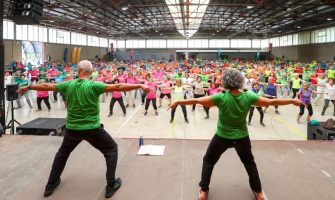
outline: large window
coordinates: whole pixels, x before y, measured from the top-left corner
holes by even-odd
[[[43,27],[39,27],[39,40],[37,41],[44,42],[48,42],[48,31],[47,33],[48,29]]]
[[[125,44],[125,40],[117,40],[117,44],[116,47],[119,48],[126,48]]]
[[[209,41],[209,48],[219,48],[217,49],[224,48],[230,48],[230,41],[227,39],[212,39],[210,40]]]
[[[28,36],[27,38],[28,33],[27,29],[27,25],[16,25],[16,39],[19,40],[28,40]]]
[[[256,39],[252,40],[252,48],[261,48],[261,40],[254,40]]]
[[[4,21],[3,26],[3,38],[6,39],[14,39],[14,23],[10,21]]]
[[[57,41],[57,30],[55,29],[50,29],[49,27],[49,42],[52,43],[56,43]]]
[[[318,43],[325,43],[326,41],[326,31],[324,28],[323,30],[319,30],[318,33]]]
[[[298,45],[298,40],[299,42],[298,38],[298,34],[293,34],[293,45]]]
[[[166,48],[166,40],[147,40],[147,48]]]
[[[269,46],[269,40],[267,39],[263,39],[265,40],[261,40],[261,48],[268,48]]]
[[[167,48],[187,48],[187,40],[167,40]]]
[[[231,42],[231,48],[251,48],[251,40],[236,39],[232,39]]]
[[[101,38],[103,37],[99,38],[100,42],[100,47],[108,47],[108,40],[105,38]]]

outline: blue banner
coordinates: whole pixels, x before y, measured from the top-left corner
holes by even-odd
[[[258,49],[257,58],[255,59],[259,60],[260,52],[260,48]]]
[[[221,59],[220,58],[221,49],[218,50],[217,60]]]

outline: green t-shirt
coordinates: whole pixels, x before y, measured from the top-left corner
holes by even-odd
[[[185,75],[183,74],[179,75],[178,73],[174,75],[174,78],[185,78]]]
[[[218,93],[211,96],[213,102],[219,109],[219,117],[217,125],[217,135],[223,138],[232,139],[240,139],[248,136],[248,131],[246,123],[246,118],[249,111],[250,107],[258,101],[258,96],[247,92],[244,93],[234,94],[230,92],[224,93]]]
[[[281,82],[281,84],[289,84],[289,81],[290,79],[287,75],[286,77],[282,77]]]
[[[48,80],[47,78],[44,78],[48,76],[45,74],[41,75],[40,73],[38,76],[39,80],[44,79],[47,84]]]
[[[331,78],[335,78],[334,74],[335,76],[335,70],[328,70],[328,78],[331,77]]]
[[[19,89],[23,87],[28,86],[28,80],[23,80],[23,82],[20,78],[20,80],[17,81],[19,82],[17,82],[19,86]],[[24,94],[28,93],[29,91],[28,89]]]
[[[293,78],[291,79],[292,81],[292,88],[296,89],[300,89],[300,85],[301,79],[299,78],[297,79]]]
[[[16,77],[15,78],[15,83],[18,83],[18,85],[21,80],[20,76]]]
[[[204,83],[208,83],[208,79],[210,78],[210,75],[205,75],[199,74],[198,76],[202,78],[202,82]],[[205,88],[206,88],[210,87],[207,85],[202,86]]]
[[[64,69],[60,67],[59,66],[58,71],[63,72]]]
[[[61,77],[62,76],[64,77],[68,74],[70,73],[61,73]]]
[[[20,74],[24,73],[26,70],[24,69],[15,69],[14,68],[13,73],[17,73],[15,72],[20,71]]]
[[[184,100],[183,90],[183,86],[177,87],[179,86],[175,86],[174,100]]]
[[[92,72],[91,77],[93,78],[91,79],[95,79],[98,75],[98,72],[96,71],[97,72]]]
[[[309,71],[305,71],[305,69],[302,73],[302,78],[303,80],[307,80],[311,78],[306,78],[312,76],[313,74],[313,73]]]
[[[63,83],[56,84],[56,90],[61,93],[65,94],[67,106],[67,111],[68,111],[66,128],[74,130],[84,130],[95,129],[100,127],[100,118],[99,111],[100,113],[99,98],[100,94],[103,94],[107,84],[96,81],[92,81],[85,79],[74,79],[76,80],[61,82]]]
[[[39,71],[43,71],[46,72],[46,69],[39,69]]]

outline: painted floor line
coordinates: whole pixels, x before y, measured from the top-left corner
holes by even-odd
[[[171,138],[171,136],[173,128],[175,121],[174,119],[173,122],[171,124],[168,138]]]
[[[276,115],[274,116],[290,128],[295,132],[305,139],[307,140],[307,137],[302,134],[291,126]]]
[[[127,123],[133,116],[142,106],[141,104],[132,115],[122,124],[122,126],[114,133],[115,134],[111,136],[114,137]]]

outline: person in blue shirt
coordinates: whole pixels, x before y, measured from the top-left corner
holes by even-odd
[[[64,77],[60,75],[62,74],[61,73],[59,70],[57,73],[57,76],[54,77],[54,79],[53,83],[58,84],[56,83],[60,83],[64,81]],[[53,103],[56,103],[58,100],[57,96],[58,94],[57,90],[56,92],[55,90],[53,93],[54,100]],[[65,104],[66,100],[65,95],[63,93],[59,93],[62,98],[62,99],[64,102]],[[66,109],[66,104],[65,107]]]

